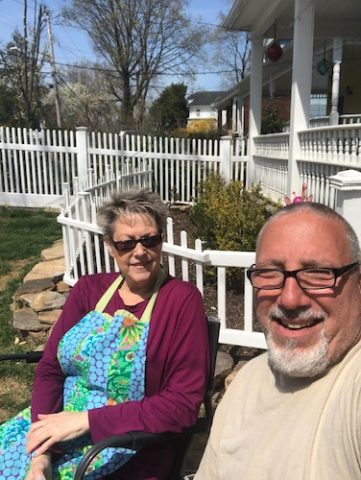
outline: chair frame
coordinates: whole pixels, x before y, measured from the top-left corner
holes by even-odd
[[[213,317],[207,317],[210,358],[210,370],[204,398],[205,416],[199,417],[195,425],[186,429],[182,432],[176,432],[152,433],[139,431],[126,433],[122,435],[109,437],[93,445],[82,458],[75,473],[74,480],[83,480],[89,465],[96,455],[106,448],[113,447],[120,447],[129,448],[138,452],[143,448],[159,443],[173,441],[175,444],[175,457],[172,468],[167,480],[179,480],[181,477],[181,471],[189,444],[194,434],[204,433],[208,434],[213,418],[212,395],[213,395],[214,379],[220,324],[217,318]],[[29,363],[36,363],[41,359],[42,355],[41,351],[0,355],[0,361],[5,360],[23,360]]]

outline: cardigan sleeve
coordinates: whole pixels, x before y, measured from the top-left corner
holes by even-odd
[[[146,378],[146,395],[141,401],[128,401],[120,404],[89,410],[90,432],[94,443],[111,435],[121,434],[130,431],[146,431],[154,433],[168,431],[178,432],[195,423],[199,407],[204,397],[209,365],[208,339],[206,319],[201,294],[194,285],[174,279],[161,289],[152,317],[148,343]]]

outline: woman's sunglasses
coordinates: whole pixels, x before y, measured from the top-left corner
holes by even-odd
[[[162,240],[162,234],[160,233],[153,236],[145,236],[138,239],[133,239],[121,241],[113,241],[114,246],[118,252],[123,252],[132,250],[136,247],[137,243],[141,243],[143,247],[148,248],[153,248],[161,244]]]

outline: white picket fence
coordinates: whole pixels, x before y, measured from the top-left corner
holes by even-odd
[[[181,233],[179,245],[174,236],[172,219],[168,218],[167,225],[166,240],[163,246],[164,263],[170,274],[195,283],[203,294],[207,284],[205,280],[205,268],[211,268],[216,278],[215,285],[217,296],[217,303],[211,313],[219,318],[221,323],[220,338],[221,343],[261,348],[266,348],[264,337],[260,331],[256,331],[254,327],[252,300],[252,288],[245,274],[245,269],[254,263],[255,256],[254,252],[230,252],[203,250],[201,240],[196,240],[194,246],[190,246],[186,232]],[[109,196],[115,185],[117,178],[111,178],[91,187],[85,191],[70,195],[66,185],[64,206],[58,220],[62,226],[65,252],[66,269],[64,279],[69,285],[74,285],[79,277],[85,274],[114,271],[118,271],[118,267],[108,252],[103,243],[101,231],[96,222],[96,214],[98,209]],[[244,277],[244,289],[239,291],[240,306],[238,318],[232,318],[232,326],[236,324],[238,328],[230,328],[230,319],[227,313],[227,294],[226,279],[227,271],[229,267],[242,269]],[[129,184],[124,183],[120,186],[125,189],[134,181],[134,186],[144,185],[149,176],[128,176]]]
[[[123,176],[131,173],[147,171],[151,173],[151,187],[167,202],[191,203],[198,196],[198,185],[212,172],[219,172],[227,179],[236,179],[245,182],[247,161],[246,154],[246,142],[239,138],[234,139],[227,137],[217,140],[196,140],[120,134],[89,133],[85,127],[79,127],[75,132],[43,130],[39,131],[16,128],[8,128],[0,127],[0,204],[13,206],[34,207],[59,206],[63,200],[63,186],[65,182],[72,194],[74,189],[74,179],[77,178],[81,185],[85,186],[90,175],[97,181],[110,172],[117,176]]]

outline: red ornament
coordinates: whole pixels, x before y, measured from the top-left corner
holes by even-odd
[[[273,42],[266,50],[266,56],[270,61],[274,62],[278,61],[281,57],[283,53],[283,50],[281,46],[277,42]]]

